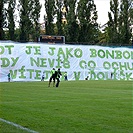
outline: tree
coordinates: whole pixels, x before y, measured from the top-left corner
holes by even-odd
[[[29,16],[31,13],[32,8],[30,4],[28,4],[32,1],[30,0],[19,0],[21,8],[20,11],[20,24],[19,22],[20,28],[20,40],[21,42],[25,42],[29,41],[29,36],[31,32],[31,30],[33,27],[33,25],[31,21]]]
[[[77,12],[79,23],[80,28],[79,37],[79,41],[82,42],[91,42],[91,41],[95,42],[97,40],[98,36],[98,29],[97,18],[98,18],[96,9],[96,5],[94,4],[94,0],[80,0],[78,4]]]
[[[41,6],[39,2],[39,0],[19,0],[21,8],[20,13],[20,41],[24,41],[37,40],[38,35],[39,37],[40,29],[39,22],[40,12]]]
[[[133,25],[133,0],[131,2],[130,15],[132,23]]]
[[[132,1],[131,7],[130,10],[130,14],[131,22],[132,32],[131,30],[132,34],[132,38],[131,42],[133,46],[133,0]]]
[[[2,0],[0,0],[0,40],[3,40],[4,38],[4,34],[3,27],[4,23],[3,25],[4,21],[3,9],[4,7],[4,1]]]
[[[15,8],[16,0],[10,0],[9,3],[7,13],[8,11],[8,16],[7,14],[8,18],[7,16],[8,20],[8,24],[9,34],[9,39],[14,41],[15,39],[15,25],[14,16]]]
[[[29,6],[31,11],[31,15],[29,15],[29,17],[31,20],[33,24],[32,31],[33,29],[32,33],[32,37],[34,41],[37,41],[38,36],[39,38],[40,32],[40,27],[39,22],[40,14],[41,6],[39,0],[31,0],[29,4]]]
[[[118,26],[119,12],[119,4],[118,0],[110,0],[110,12],[108,14],[109,19],[108,24],[108,32],[109,38],[108,42],[111,43],[119,43],[119,37]]]
[[[62,18],[63,12],[62,14],[63,1],[61,0],[57,0],[56,2],[56,6],[57,20],[56,24],[57,28],[57,35],[63,35],[63,29]]]
[[[66,35],[66,40],[69,42],[78,42],[79,32],[79,25],[78,24],[76,10],[77,10],[76,7],[76,2],[78,1],[74,0],[72,1],[68,0],[66,4],[68,5],[67,8],[67,14],[66,15],[67,23],[65,28],[66,32],[65,31]]]
[[[130,14],[132,26],[133,24],[133,5],[130,10]]]
[[[119,3],[118,0],[110,0],[110,8],[111,12],[108,13],[109,18],[108,25],[108,37],[109,37],[108,39],[109,43],[116,43],[118,45],[123,44],[121,45],[126,45],[130,43],[131,37],[132,36],[131,33],[131,25],[132,25],[130,13],[131,5],[131,1],[133,0],[121,0],[119,5]]]
[[[131,32],[131,23],[132,25],[131,21],[130,12],[131,5],[131,1],[129,0],[121,0],[120,11],[120,17],[119,21],[120,23],[119,27],[120,37],[121,43],[124,45],[126,45],[130,43],[131,35],[132,37]]]
[[[53,25],[55,14],[55,8],[56,10],[55,5],[55,0],[45,0],[45,6],[46,14],[44,15],[45,25],[46,34],[49,35],[53,35],[54,33],[54,23]]]

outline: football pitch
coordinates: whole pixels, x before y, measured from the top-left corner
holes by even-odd
[[[86,81],[61,81],[59,88],[53,87],[48,87],[48,81],[40,82],[6,82],[0,83],[0,133],[133,133],[133,106],[132,102],[133,98],[133,81],[117,81],[113,80],[99,81]]]

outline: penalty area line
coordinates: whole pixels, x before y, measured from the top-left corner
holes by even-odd
[[[26,128],[22,126],[9,121],[5,120],[1,118],[0,117],[0,121],[8,124],[18,128],[22,130],[24,130],[30,133],[39,133],[39,132],[32,130],[28,128]]]

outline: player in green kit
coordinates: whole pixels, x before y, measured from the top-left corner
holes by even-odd
[[[50,74],[51,74],[49,81],[48,87],[50,87],[50,85],[53,79],[53,88],[55,85],[55,77],[56,79],[55,71],[56,73],[55,68],[52,69]]]

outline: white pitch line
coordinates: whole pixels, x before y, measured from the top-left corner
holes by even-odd
[[[0,121],[4,122],[8,124],[21,129],[22,130],[24,130],[30,133],[40,133],[33,130],[31,130],[22,126],[9,121],[5,120],[1,118],[0,117]]]

